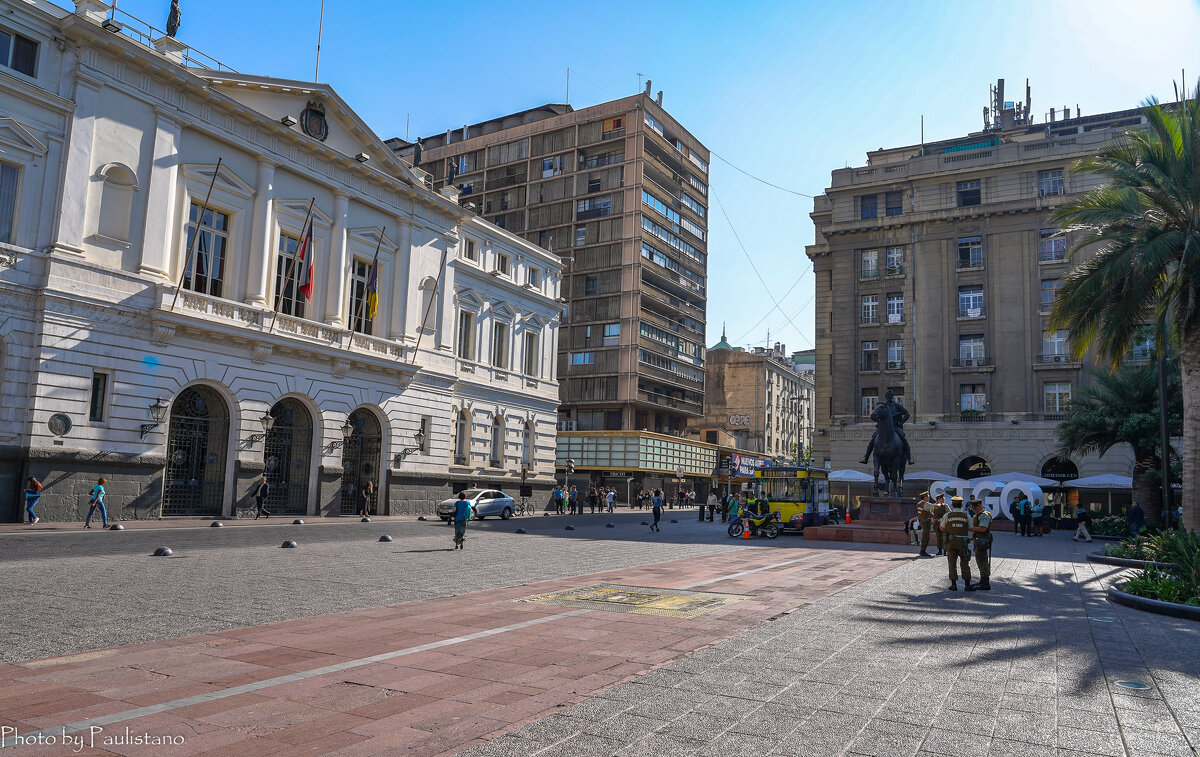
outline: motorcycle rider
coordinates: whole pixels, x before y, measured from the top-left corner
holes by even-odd
[[[909,420],[910,414],[905,407],[894,400],[894,390],[888,389],[885,394],[885,404],[891,410],[895,431],[901,440],[903,453],[909,466],[914,465],[910,446],[902,425]],[[865,455],[860,459],[860,464],[868,464],[874,447],[878,431],[872,433]]]

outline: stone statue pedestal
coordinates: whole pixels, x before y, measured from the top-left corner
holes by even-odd
[[[164,36],[157,39],[153,40],[153,45],[156,51],[175,63],[180,65],[184,65],[184,53],[188,47],[175,38],[168,36]]]
[[[888,497],[863,497],[859,499],[860,509],[857,520],[861,522],[878,522],[901,523],[916,516],[916,500],[912,498]]]

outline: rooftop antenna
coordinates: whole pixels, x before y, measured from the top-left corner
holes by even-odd
[[[642,72],[637,72],[637,76],[639,80],[638,89],[639,93],[642,89],[642,79],[644,75]]]
[[[569,88],[570,70],[567,66],[566,73],[566,91],[565,104],[569,104]]]
[[[410,122],[410,118],[411,114],[407,112],[406,117],[406,121],[405,142],[409,141]]]
[[[314,73],[314,83],[318,82],[319,78],[319,62],[323,28],[323,22],[324,0],[321,0],[319,22],[317,47],[316,52],[316,61]]]

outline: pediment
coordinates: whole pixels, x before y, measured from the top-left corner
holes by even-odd
[[[496,318],[506,320],[513,320],[515,317],[515,312],[505,303],[502,302],[498,303],[493,303],[491,307],[491,314]]]
[[[0,117],[0,144],[32,155],[43,156],[47,154],[47,146],[43,143],[28,129],[12,117]]]
[[[278,211],[291,214],[303,219],[309,211],[310,199],[298,198],[276,199],[275,203]],[[331,226],[333,222],[332,217],[323,212],[315,202],[312,206],[312,215],[316,226]]]
[[[536,314],[529,314],[523,319],[523,323],[527,328],[536,329],[541,329],[546,325],[546,321],[543,318]]]
[[[476,311],[477,312],[483,308],[484,300],[474,290],[468,289],[460,289],[455,292],[455,302],[462,308]]]
[[[231,169],[228,164],[222,162],[218,173],[216,164],[184,164],[184,170],[189,178],[200,180],[206,185],[212,183],[215,189],[219,188],[244,198],[250,198],[255,192],[255,188]],[[212,181],[216,174],[216,182]]]
[[[369,247],[373,250],[378,243],[380,250],[394,252],[397,248],[396,244],[387,234],[384,228],[377,226],[367,226],[348,229],[348,235],[361,246]]]

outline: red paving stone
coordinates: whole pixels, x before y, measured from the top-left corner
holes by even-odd
[[[893,552],[798,549],[747,550],[462,595],[276,623],[258,627],[0,666],[0,724],[18,725],[23,733],[196,695],[565,613],[576,608],[514,602],[518,598],[596,582],[674,588],[809,556],[802,562],[700,586],[696,590],[749,595],[754,597],[691,620],[594,610],[483,638],[187,706],[105,726],[103,735],[140,734],[182,736],[185,743],[169,746],[97,745],[84,754],[144,755],[395,754],[448,755],[595,694],[695,650],[893,568]],[[18,748],[14,754],[79,754],[71,748],[43,746]]]

